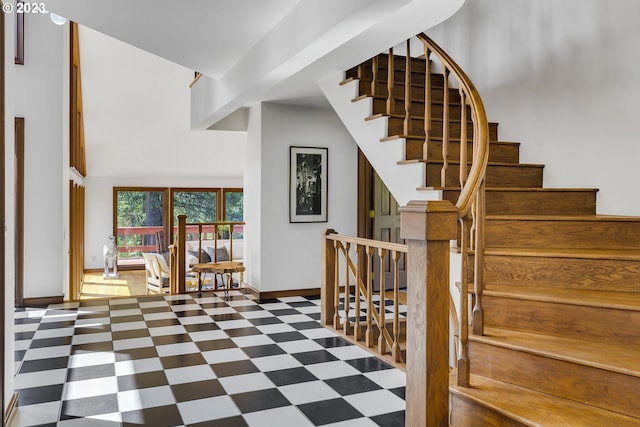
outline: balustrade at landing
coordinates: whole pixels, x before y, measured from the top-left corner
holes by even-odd
[[[187,287],[187,273],[191,268],[187,264],[186,253],[188,248],[198,254],[197,259],[198,263],[203,263],[202,257],[205,249],[202,241],[213,241],[211,262],[218,262],[218,249],[222,247],[220,240],[228,241],[228,260],[235,260],[234,251],[234,242],[243,242],[245,222],[224,222],[226,221],[187,223],[187,215],[178,215],[178,224],[176,228],[174,244],[170,246],[171,269],[170,280],[172,293],[179,293],[198,292],[197,287],[191,286]],[[222,233],[226,234],[224,238],[220,237]]]
[[[401,288],[401,266],[405,261],[408,246],[404,245],[352,237],[338,234],[333,230],[328,230],[323,235],[323,276],[321,294],[322,307],[321,320],[324,325],[332,327],[355,341],[363,341],[366,348],[375,348],[376,352],[403,369],[405,362],[404,346],[406,342],[406,290]],[[391,284],[386,279],[391,278]]]

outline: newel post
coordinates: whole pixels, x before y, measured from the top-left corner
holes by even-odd
[[[335,289],[336,265],[335,261],[336,257],[336,251],[334,241],[326,238],[331,234],[337,234],[335,230],[331,229],[325,229],[322,233],[322,239],[321,292],[321,324],[326,326],[333,325],[335,310],[334,300],[335,298]]]
[[[178,215],[178,228],[177,251],[177,274],[178,278],[177,283],[177,292],[181,294],[185,293],[186,287],[186,281],[185,277],[186,269],[185,249],[186,245],[186,215]]]
[[[407,262],[407,301],[408,305],[406,373],[406,426],[448,427],[449,407],[448,387],[449,381],[449,275],[450,241],[456,238],[457,210],[449,201],[412,201],[401,209],[401,237],[405,240],[408,247]]]

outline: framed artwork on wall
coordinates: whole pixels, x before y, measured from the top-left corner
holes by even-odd
[[[328,170],[328,148],[304,147],[291,146],[290,150],[289,219],[291,223],[327,222]]]

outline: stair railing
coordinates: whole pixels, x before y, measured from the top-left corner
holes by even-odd
[[[401,319],[405,317],[402,313],[403,297],[400,290],[400,276],[401,264],[407,252],[407,245],[379,241],[337,234],[334,230],[326,230],[323,234],[323,257],[321,297],[321,322],[350,337],[356,341],[363,341],[366,347],[374,349],[381,355],[401,367],[405,366],[401,348],[406,336]],[[378,279],[379,289],[374,290],[374,274]],[[386,282],[387,274],[393,283],[387,289]],[[389,273],[385,274],[385,266],[388,262],[390,266]],[[393,314],[391,319],[386,311],[390,307]]]
[[[240,240],[234,237],[234,233],[244,232],[245,222],[213,222],[187,223],[187,215],[177,215],[178,225],[174,228],[175,236],[174,244],[170,246],[170,263],[171,275],[170,273],[171,293],[181,294],[189,292],[194,290],[187,289],[187,272],[191,267],[187,264],[186,253],[189,245],[195,251],[197,246],[198,262],[202,262],[203,240],[213,240],[212,252],[213,258],[210,262],[218,262],[218,249],[223,247],[219,240],[228,240],[229,245],[228,254],[229,260],[234,260],[234,240]],[[227,237],[223,239],[219,234],[224,233],[228,233]],[[206,239],[207,234],[211,236],[211,239]],[[193,242],[197,240],[197,245]]]
[[[458,247],[462,258],[459,313],[460,334],[457,354],[458,382],[461,386],[469,386],[468,336],[470,323],[475,334],[482,335],[484,330],[482,299],[484,274],[485,175],[489,151],[489,128],[483,103],[477,90],[467,75],[444,50],[424,34],[420,34],[397,48],[405,50],[404,64],[398,62],[402,59],[394,54],[394,48],[390,48],[386,54],[379,55],[370,61],[371,75],[366,75],[362,66],[358,67],[358,78],[371,78],[372,97],[385,97],[386,116],[402,117],[402,133],[399,137],[417,139],[424,131],[424,141],[422,147],[422,162],[441,161],[440,185],[433,188],[454,189],[459,186],[460,193],[455,206],[458,219]],[[471,323],[469,319],[469,284],[473,286],[474,303]],[[411,57],[411,48],[416,46],[415,38],[422,47],[419,58]],[[440,131],[434,124],[436,109],[440,104],[442,109],[437,120],[442,122]],[[433,141],[442,143],[441,155],[433,155]],[[459,126],[459,150],[455,149],[453,132]],[[424,112],[418,110],[418,105],[424,101]],[[376,82],[378,77],[386,80],[386,84]],[[441,76],[432,73],[437,66]],[[422,86],[421,72],[424,72],[424,90]],[[416,122],[419,118],[423,120],[421,128]],[[469,120],[473,123],[471,129],[466,128]],[[460,171],[454,175],[456,162]]]

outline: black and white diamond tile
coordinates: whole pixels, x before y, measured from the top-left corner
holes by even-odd
[[[320,301],[316,298],[288,297],[260,303],[233,290],[226,302],[222,292],[197,295],[157,296],[69,303],[41,308],[22,309],[15,312],[15,353],[16,367],[15,388],[19,395],[19,408],[15,426],[250,426],[350,426],[404,426],[404,398],[405,374],[376,358],[359,346],[353,345],[319,324]]]

